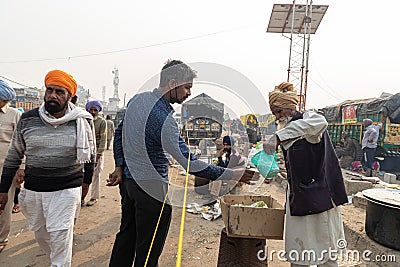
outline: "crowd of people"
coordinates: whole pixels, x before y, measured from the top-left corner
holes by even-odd
[[[40,248],[49,255],[51,266],[71,266],[74,225],[82,205],[93,206],[99,199],[100,179],[104,164],[104,152],[112,147],[116,167],[107,179],[107,186],[119,186],[121,198],[121,222],[111,254],[109,266],[157,266],[168,232],[171,220],[172,207],[168,199],[168,162],[167,153],[191,174],[214,181],[209,189],[216,200],[220,194],[222,182],[237,183],[250,183],[255,172],[245,169],[246,162],[234,148],[234,139],[227,135],[219,141],[218,162],[216,166],[202,161],[192,154],[180,134],[178,126],[172,115],[174,111],[172,104],[182,104],[191,94],[191,89],[197,74],[190,66],[178,60],[170,60],[162,67],[158,88],[134,95],[129,101],[124,117],[115,130],[112,121],[99,115],[103,107],[99,101],[89,101],[84,109],[74,106],[77,83],[71,75],[61,70],[49,71],[44,79],[45,91],[44,102],[40,107],[23,113],[9,106],[9,101],[16,97],[13,88],[0,79],[0,165],[1,169],[0,196],[0,251],[5,247],[9,233],[14,195],[18,183],[23,183],[19,196],[19,205]],[[286,252],[297,251],[300,256],[302,251],[310,249],[320,252],[338,248],[337,241],[344,238],[344,234],[340,208],[347,200],[341,171],[336,153],[356,157],[360,154],[348,139],[342,152],[335,152],[326,129],[328,124],[322,115],[311,111],[297,112],[298,96],[291,83],[281,83],[269,93],[269,106],[277,121],[278,130],[263,143],[263,150],[270,155],[280,146],[283,152],[288,176],[285,237]],[[362,145],[366,168],[369,169],[379,129],[372,127],[371,121],[366,120],[363,125],[367,128]],[[331,259],[327,255],[317,260],[288,259],[292,266],[338,266],[337,262]],[[89,202],[84,201],[91,187]]]

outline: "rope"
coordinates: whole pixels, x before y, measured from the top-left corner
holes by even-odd
[[[205,34],[197,35],[185,38],[175,40],[167,41],[151,44],[134,47],[131,48],[114,50],[101,52],[94,52],[86,54],[67,56],[48,58],[26,59],[22,60],[4,61],[0,61],[0,64],[25,63],[36,62],[50,61],[61,60],[69,60],[77,58],[83,58],[111,54],[131,51],[144,49],[148,48],[161,46],[188,41],[199,39],[211,36],[217,35],[228,32],[235,31],[242,28],[248,28],[254,25],[242,26],[238,27]]]
[[[6,77],[0,75],[0,79],[1,78],[5,79],[11,82],[22,86],[28,88],[30,88],[29,86],[23,84],[10,79]],[[31,87],[31,89],[32,88],[34,87]]]

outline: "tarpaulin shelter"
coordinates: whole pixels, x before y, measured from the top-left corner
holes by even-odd
[[[189,119],[195,118],[204,117],[215,120],[221,124],[223,123],[224,108],[224,104],[215,100],[206,94],[202,92],[201,94],[193,98],[182,104],[181,115],[182,113],[182,121],[191,120]]]

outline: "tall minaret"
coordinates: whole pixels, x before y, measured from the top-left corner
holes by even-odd
[[[114,78],[113,82],[114,86],[114,93],[113,98],[118,100],[119,103],[120,98],[119,100],[118,89],[119,81],[118,72],[119,72],[117,68],[115,66],[114,69],[112,72],[114,74]]]
[[[112,72],[114,75],[113,83],[114,87],[114,93],[112,98],[109,98],[109,101],[108,110],[113,111],[118,111],[119,107],[119,100],[120,102],[118,91],[119,80],[118,73],[119,72],[117,68],[115,66],[114,69]]]
[[[106,90],[106,86],[102,86],[102,99],[103,103],[107,102],[105,100]]]

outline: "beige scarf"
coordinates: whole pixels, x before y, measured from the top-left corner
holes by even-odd
[[[88,122],[87,119],[93,119],[92,115],[84,110],[76,107],[76,106],[69,102],[67,110],[64,116],[60,118],[55,118],[48,113],[45,109],[43,103],[39,109],[39,114],[42,120],[46,122],[55,127],[66,123],[73,120],[76,120],[77,128],[77,159],[79,163],[85,163],[90,162],[90,157],[95,154],[96,150],[95,137],[95,131]]]

